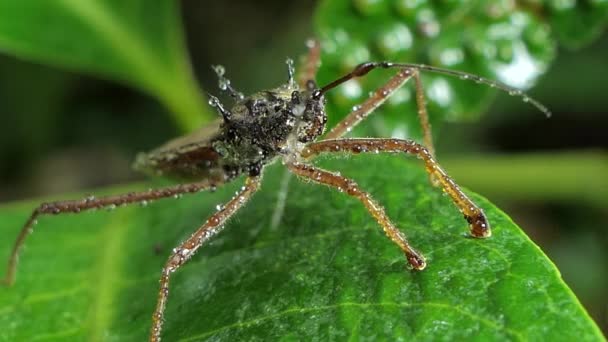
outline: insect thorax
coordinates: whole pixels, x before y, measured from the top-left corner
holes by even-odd
[[[220,155],[225,168],[232,169],[238,173],[246,171],[254,175],[264,165],[280,154],[290,152],[286,150],[291,142],[306,143],[312,141],[323,133],[326,121],[323,98],[317,99],[312,96],[312,91],[307,90],[301,91],[297,88],[288,84],[280,88],[256,93],[237,102],[230,111],[231,115],[229,119],[224,121],[221,127],[219,136],[213,141],[212,146]]]
[[[177,138],[150,152],[139,154],[134,166],[138,170],[152,174],[185,180],[208,179],[218,179],[224,181],[245,173],[253,175],[258,174],[263,166],[282,154],[298,154],[297,146],[312,141],[323,133],[326,121],[326,114],[324,110],[324,100],[322,96],[313,97],[313,90],[300,91],[295,84],[289,83],[279,88],[260,92],[237,101],[229,111],[222,108],[224,119],[221,123],[215,123],[183,137]]]

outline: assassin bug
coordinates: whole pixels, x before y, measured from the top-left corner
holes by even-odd
[[[35,209],[16,239],[3,283],[9,285],[14,283],[19,252],[39,216],[48,214],[75,213],[90,209],[113,207],[133,203],[140,203],[202,191],[211,191],[243,174],[247,176],[244,185],[239,192],[197,229],[192,235],[173,250],[161,272],[159,293],[150,331],[150,341],[160,341],[164,313],[168,297],[170,275],[190,259],[200,247],[219,231],[230,217],[250,199],[260,186],[264,167],[279,158],[289,170],[301,178],[332,187],[358,199],[380,225],[388,237],[401,248],[413,270],[423,270],[426,265],[424,257],[412,247],[402,232],[395,227],[381,206],[352,180],[335,173],[314,166],[309,162],[317,155],[329,153],[350,153],[354,154],[370,152],[402,153],[418,156],[423,162],[432,182],[443,189],[462,213],[469,226],[472,237],[485,238],[491,235],[490,225],[482,209],[467,197],[435,160],[432,141],[421,80],[419,75],[421,71],[433,72],[475,81],[520,96],[549,116],[549,111],[541,104],[517,89],[471,74],[423,65],[386,62],[370,62],[361,64],[345,75],[319,88],[314,81],[320,58],[320,45],[315,41],[311,41],[304,71],[299,82],[295,80],[293,62],[288,60],[288,82],[275,89],[261,91],[247,97],[235,90],[225,76],[223,67],[214,67],[219,79],[219,87],[233,98],[235,103],[228,109],[215,97],[210,95],[210,103],[222,117],[220,121],[191,134],[171,141],[152,152],[138,155],[135,164],[137,169],[158,175],[171,177],[182,181],[179,185],[139,192],[97,198],[91,197],[79,200],[44,203]],[[414,80],[418,113],[424,133],[424,144],[402,139],[341,138],[369,115],[410,79]],[[354,78],[363,76],[376,68],[395,69],[397,73],[320,140],[325,131],[326,118],[324,95],[332,89]]]

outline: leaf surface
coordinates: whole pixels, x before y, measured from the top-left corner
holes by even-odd
[[[483,240],[467,238],[466,223],[447,197],[430,185],[421,163],[394,156],[362,156],[344,160],[324,159],[319,164],[352,177],[386,207],[387,213],[426,257],[429,265],[422,273],[408,270],[402,253],[384,235],[359,202],[327,188],[290,179],[283,217],[276,227],[271,223],[284,173],[282,165],[268,167],[262,189],[217,237],[174,275],[163,335],[167,341],[297,340],[501,340],[604,340],[599,330],[564,283],[552,263],[506,215],[481,196],[470,194],[485,210],[493,226],[493,237]],[[237,182],[214,192],[155,202],[144,208],[132,206],[121,209],[41,218],[23,253],[15,286],[0,289],[0,341],[146,340],[156,296],[159,272],[169,252],[241,185]],[[7,258],[14,237],[35,203],[9,205],[0,209],[0,257]],[[132,187],[113,189],[112,193],[130,191]]]

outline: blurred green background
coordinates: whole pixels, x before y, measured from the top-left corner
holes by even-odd
[[[555,262],[565,279],[606,334],[608,330],[608,169],[608,102],[605,97],[608,86],[608,35],[604,35],[591,44],[579,50],[558,49],[556,61],[530,92],[553,110],[553,118],[547,119],[532,107],[504,94],[500,95],[480,121],[471,123],[447,123],[435,136],[439,159],[459,183],[487,197],[508,213]],[[72,72],[19,60],[0,53],[0,201],[5,202],[35,197],[45,197],[144,179],[129,169],[135,152],[149,149],[181,132],[164,107],[147,95],[122,85]],[[246,93],[280,84],[285,78],[284,58],[288,56],[295,58],[305,52],[304,41],[313,34],[312,22],[315,0],[291,2],[273,0],[216,2],[182,1],[182,13],[194,70],[203,90],[217,94],[215,77],[208,65],[221,63],[225,66],[234,85]]]

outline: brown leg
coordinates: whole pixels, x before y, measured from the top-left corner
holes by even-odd
[[[295,162],[287,165],[292,172],[301,177],[315,182],[333,187],[348,194],[360,200],[370,213],[382,227],[387,236],[400,247],[405,254],[408,261],[413,268],[417,270],[421,270],[425,268],[426,264],[424,257],[419,253],[413,249],[402,232],[397,229],[387,216],[382,206],[372,199],[370,195],[360,189],[358,185],[354,181],[336,174],[305,164]]]
[[[483,238],[491,236],[491,229],[483,210],[465,195],[459,187],[446,173],[435,160],[429,150],[420,144],[411,140],[393,139],[339,139],[337,140],[328,140],[312,143],[306,146],[302,152],[302,157],[306,158],[310,158],[322,153],[334,152],[348,152],[352,153],[373,152],[405,153],[415,155],[422,159],[425,163],[426,169],[430,176],[435,177],[447,194],[451,197],[455,204],[463,214],[470,226],[471,233],[474,237]]]
[[[205,190],[214,190],[218,183],[209,181],[174,186],[158,189],[153,189],[146,191],[96,198],[92,196],[79,200],[62,201],[47,203],[43,203],[34,210],[15,241],[11,255],[9,259],[7,271],[5,276],[0,283],[9,286],[14,284],[19,253],[28,235],[32,233],[33,227],[37,222],[37,218],[42,215],[69,213],[78,213],[85,210],[107,208],[114,208],[123,205],[134,203],[139,203],[146,204],[150,201],[173,196],[179,196],[183,194],[194,193]]]
[[[154,342],[160,341],[161,337],[161,331],[165,309],[169,292],[169,282],[171,274],[190,259],[201,246],[222,229],[226,222],[238,209],[242,207],[253,194],[259,188],[261,177],[248,177],[244,186],[241,189],[221,210],[214,214],[193,234],[185,241],[175,248],[162,270],[160,281],[160,288],[156,308],[152,318],[152,324],[149,341]]]
[[[320,53],[321,53],[319,40],[314,39],[310,39],[307,41],[308,53],[304,62],[304,67],[303,72],[300,73],[299,84],[302,89],[306,89],[309,81],[315,82],[316,76],[320,63]]]
[[[349,132],[362,121],[370,115],[392,95],[397,90],[403,86],[409,79],[413,77],[415,81],[416,99],[419,117],[423,133],[423,141],[433,156],[434,154],[434,149],[432,136],[421,79],[420,80],[419,70],[411,68],[403,68],[385,84],[374,92],[371,97],[355,110],[349,114],[326,134],[325,139],[337,139]]]
[[[371,114],[381,105],[398,89],[413,76],[411,69],[401,69],[396,75],[391,78],[388,82],[378,89],[362,104],[355,110],[349,114],[326,134],[324,138],[327,139],[336,139],[341,137],[352,130],[357,125]]]
[[[416,98],[418,113],[423,133],[423,142],[425,146],[428,150],[430,152],[431,156],[435,156],[435,151],[432,136],[431,128],[426,107],[426,102],[422,83],[420,75],[419,70],[413,69],[413,74],[415,82]]]

